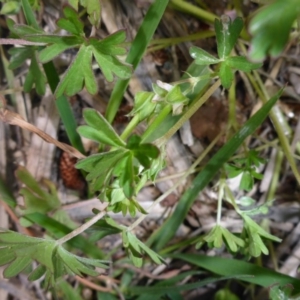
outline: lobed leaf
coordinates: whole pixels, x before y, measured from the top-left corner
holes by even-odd
[[[97,83],[94,76],[91,64],[92,62],[92,48],[89,46],[81,45],[81,46],[76,56],[71,65],[67,70],[65,74],[55,90],[55,95],[57,98],[63,95],[71,96],[77,93],[82,90],[85,85],[87,91],[91,94],[96,94],[97,90]]]

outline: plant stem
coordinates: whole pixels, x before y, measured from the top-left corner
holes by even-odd
[[[142,137],[142,142],[146,140],[158,127],[168,115],[171,111],[171,106],[168,105],[163,108],[158,115],[153,121],[143,134]]]
[[[178,129],[183,126],[184,123],[191,118],[191,117],[205,102],[217,89],[220,85],[221,84],[220,80],[217,80],[205,93],[202,97],[189,107],[187,111],[184,114],[177,122],[173,127],[171,127],[169,131],[162,137],[154,143],[158,146],[162,146],[165,142],[169,140]]]
[[[203,9],[185,1],[179,0],[171,0],[170,3],[170,4],[178,10],[181,11],[186,12],[197,17],[206,21],[212,24],[217,16]]]
[[[129,136],[135,128],[139,123],[140,122],[139,118],[139,114],[136,114],[130,122],[126,127],[124,131],[123,132],[120,137],[125,141]]]
[[[81,226],[74,230],[57,241],[58,244],[61,245],[78,235],[85,231],[86,230],[94,224],[104,216],[106,215],[106,211],[103,211],[99,213],[92,218]]]
[[[224,187],[226,184],[224,178],[221,178],[219,184],[218,200],[217,213],[217,219],[216,221],[217,225],[220,225],[221,223],[222,205],[222,203],[224,195]]]

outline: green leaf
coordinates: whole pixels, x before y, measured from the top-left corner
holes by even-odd
[[[251,21],[248,29],[253,36],[251,43],[250,58],[256,61],[262,61],[268,54],[274,57],[279,55],[283,50],[288,40],[292,25],[296,19],[300,12],[300,0],[276,0],[257,12],[257,13]]]
[[[195,59],[195,63],[198,65],[208,65],[215,64],[220,62],[220,59],[217,58],[210,54],[204,50],[195,46],[192,46],[189,50],[189,52],[192,58]]]
[[[39,66],[35,55],[33,55],[31,59],[31,63],[24,84],[24,91],[29,93],[33,87],[34,83],[37,93],[40,95],[44,95],[45,93],[46,78]]]
[[[16,1],[10,1],[3,4],[1,9],[0,14],[6,15],[13,14],[17,14],[19,12],[20,8],[20,2]]]
[[[88,16],[89,14],[88,18],[91,24],[97,28],[99,27],[101,18],[101,10],[100,1],[96,0],[88,0],[87,2],[86,0],[86,5]]]
[[[92,62],[92,50],[91,46],[80,45],[81,46],[76,56],[71,65],[66,72],[64,76],[58,85],[55,91],[55,96],[59,97],[64,94],[68,96],[72,96],[82,90],[85,85],[87,91],[91,94],[96,94],[98,89],[96,80],[95,80],[91,64]]]
[[[169,256],[186,261],[194,265],[205,269],[219,275],[224,276],[229,276],[235,274],[240,274],[239,280],[250,283],[267,288],[271,286],[275,283],[285,284],[289,284],[293,285],[295,289],[294,292],[299,294],[300,290],[300,280],[296,278],[288,276],[260,266],[255,265],[255,264],[231,258],[223,258],[215,256],[213,257],[197,254],[173,254]]]
[[[80,126],[78,129],[79,134],[85,137],[96,141],[102,143],[112,146],[119,147],[124,147],[125,143],[118,135],[113,128],[102,115],[93,109],[84,109],[83,116],[86,122],[90,126]]]
[[[239,187],[242,190],[250,191],[253,188],[254,182],[252,175],[247,171],[246,171],[244,172],[243,172]]]
[[[21,0],[23,11],[28,25],[29,25],[37,29],[39,29],[39,26],[37,22],[35,14],[34,14],[32,9],[28,0]]]
[[[79,43],[78,38],[74,37],[65,37],[59,36],[60,40],[60,42],[50,45],[41,51],[39,53],[39,59],[43,64],[52,60],[57,56],[66,50],[74,47],[78,45],[79,45]]]
[[[119,77],[119,78],[124,79],[131,77],[132,71],[131,65],[121,62],[116,58],[114,56],[101,53],[94,48],[93,51],[94,57],[103,73],[103,74],[107,81],[111,82],[112,80],[113,82],[113,74],[114,74]]]
[[[248,216],[244,214],[242,214],[243,219],[245,223],[246,228],[252,232],[257,233],[263,237],[267,239],[269,239],[276,242],[280,242],[283,241],[279,238],[275,236],[270,234],[267,232],[253,220]]]
[[[87,180],[91,180],[96,178],[103,174],[104,175],[110,172],[110,169],[114,168],[119,161],[127,154],[122,151],[118,152],[116,151],[112,152],[116,155],[112,156],[108,155],[109,153],[103,157],[103,160],[99,161],[94,167],[92,171],[88,174],[86,178]]]
[[[245,72],[249,72],[255,69],[261,68],[260,67],[264,64],[260,63],[253,63],[248,61],[246,57],[240,56],[235,56],[233,57],[228,57],[226,60],[226,64],[231,68],[239,70]]]
[[[45,180],[43,181],[43,185],[48,188],[49,191],[46,191],[41,188],[41,186],[24,167],[21,166],[17,169],[16,174],[17,178],[26,186],[20,190],[20,194],[23,195],[25,204],[25,209],[22,209],[23,214],[27,214],[35,212],[46,213],[50,211],[58,208],[61,204],[58,198],[56,190],[54,184],[49,181]]]
[[[282,92],[281,89],[277,94],[272,97],[269,101],[246,122],[239,132],[234,135],[211,159],[193,181],[191,186],[183,195],[179,201],[172,216],[161,226],[159,230],[152,235],[148,241],[148,245],[152,245],[156,249],[161,249],[175,234],[178,228],[183,221],[195,199],[198,195],[213,178],[219,170],[232,156],[242,143],[246,137],[250,135],[257,129],[267,116],[269,112],[280,96]]]
[[[63,12],[66,18],[62,18],[57,21],[57,25],[62,29],[64,29],[69,32],[79,36],[84,36],[84,32],[83,30],[84,26],[83,24],[78,17],[78,13],[72,8],[68,6],[66,6],[63,10]]]
[[[7,264],[13,261],[16,257],[15,253],[11,251],[8,251],[7,248],[0,248],[0,266],[2,266]]]
[[[224,59],[230,55],[230,53],[234,46],[243,27],[243,22],[242,18],[238,17],[232,22],[229,16],[224,15],[219,19],[215,19],[215,27],[217,42],[218,51],[218,55],[220,59]]]
[[[44,32],[39,28],[36,28],[31,26],[25,25],[19,25],[15,24],[12,29],[12,32],[17,35],[24,38],[28,35],[40,35]],[[41,42],[43,41],[35,40],[35,42]]]
[[[109,160],[110,160],[119,155],[124,153],[124,151],[123,149],[119,149],[113,151],[95,154],[93,155],[91,155],[84,159],[78,161],[75,167],[79,169],[82,169],[88,172],[92,171],[95,169],[96,165],[103,162],[104,163]]]
[[[125,163],[124,169],[119,179],[120,183],[120,185],[123,189],[125,195],[129,200],[135,193],[134,173],[133,158],[133,156],[132,155],[128,155],[125,159],[124,157],[123,160]]]
[[[27,257],[18,257],[4,270],[3,274],[5,278],[9,278],[13,277],[17,275],[21,272],[30,264],[31,260],[31,258]]]
[[[222,85],[224,88],[229,89],[233,81],[234,76],[233,73],[232,69],[226,64],[226,61],[221,63],[219,74]]]
[[[47,270],[45,266],[44,265],[40,265],[34,269],[30,274],[28,277],[29,282],[30,281],[34,281],[39,279],[45,274]]]

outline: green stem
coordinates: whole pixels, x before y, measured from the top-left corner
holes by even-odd
[[[238,124],[236,118],[236,103],[235,86],[235,79],[229,90],[229,96],[228,94],[229,102],[229,127],[231,127],[232,126],[236,132],[238,129]]]
[[[270,117],[272,121],[278,135],[279,140],[283,151],[298,182],[299,185],[300,183],[300,175],[297,168],[296,163],[293,156],[289,142],[289,138],[291,137],[291,130],[286,121],[281,111],[278,106],[274,106],[270,112]],[[266,98],[268,98],[268,94],[262,82],[261,81],[260,77],[256,71],[254,71],[254,75],[260,87],[263,92],[264,96],[262,99],[263,103],[266,103]]]
[[[221,178],[220,180],[219,187],[218,198],[217,215],[217,219],[216,221],[217,225],[220,225],[221,223],[222,205],[222,203],[224,195],[224,187],[226,184],[224,178]]]
[[[153,121],[143,134],[142,137],[142,142],[146,140],[159,126],[169,114],[171,111],[171,106],[168,105],[163,108],[158,115]]]
[[[162,137],[155,142],[157,146],[161,146],[162,145],[169,140],[178,129],[182,127],[185,122],[190,119],[193,114],[209,99],[213,93],[217,90],[221,83],[220,80],[217,80],[205,93],[202,97],[193,103],[184,114],[177,122],[173,127],[171,127],[169,131]]]
[[[58,245],[61,245],[73,238],[82,233],[89,228],[99,220],[106,215],[106,211],[102,211],[96,215],[88,221],[68,234],[58,240],[57,241]]]
[[[206,21],[212,24],[217,16],[203,9],[188,2],[180,0],[171,0],[170,3],[172,6],[178,10],[188,13]]]
[[[126,127],[124,131],[123,132],[120,137],[125,141],[136,127],[139,123],[140,122],[139,115],[140,114],[136,114],[130,122]]]
[[[281,169],[284,156],[283,152],[277,150],[277,152],[275,162],[274,170],[272,170],[272,178],[268,191],[266,198],[266,203],[269,202],[273,201],[275,197],[275,193],[277,189],[279,180],[280,172]]]

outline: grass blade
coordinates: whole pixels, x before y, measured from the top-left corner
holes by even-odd
[[[212,272],[216,274],[224,276],[228,276],[233,274],[246,275],[253,275],[251,276],[244,276],[237,279],[247,282],[251,283],[256,284],[263,287],[269,287],[275,284],[285,285],[286,284],[292,284],[294,287],[293,293],[300,293],[300,280],[274,271],[251,263],[229,258],[213,257],[209,257],[204,255],[196,254],[175,254],[170,257],[184,260],[197,266],[203,268]]]
[[[134,40],[133,41],[126,60],[127,63],[132,64],[134,70],[136,68],[142,58],[151,39],[158,25],[169,2],[169,0],[155,0],[147,12],[140,27]],[[110,124],[113,120],[121,103],[123,96],[128,85],[130,79],[122,80],[119,79],[116,83],[111,95],[105,116]]]
[[[169,240],[174,236],[178,228],[185,218],[191,206],[199,193],[213,178],[226,161],[232,156],[241,145],[243,141],[257,129],[267,116],[273,106],[281,95],[282,91],[281,89],[277,94],[270,99],[261,109],[246,122],[239,132],[234,135],[214,156],[197,176],[193,181],[191,186],[182,196],[173,214],[149,239],[147,244],[152,246],[154,249],[159,250],[166,245]]]

